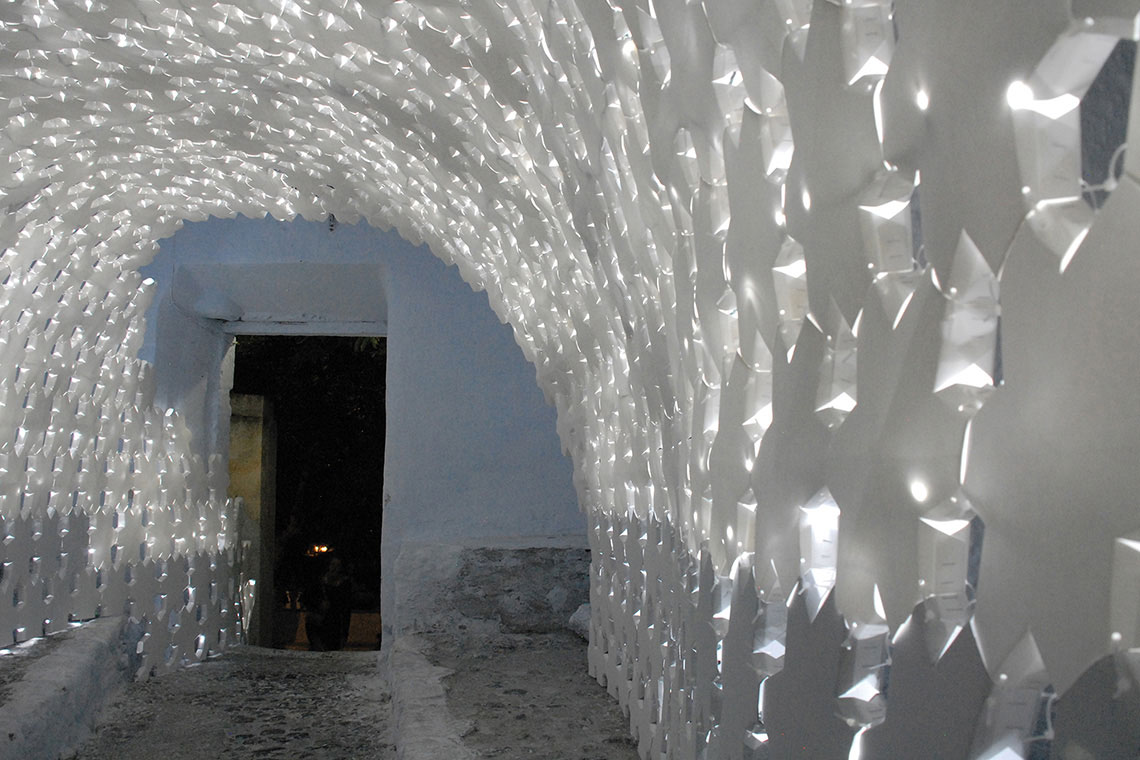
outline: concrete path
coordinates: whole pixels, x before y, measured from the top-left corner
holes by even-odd
[[[389,734],[390,701],[380,668],[378,652],[341,652],[317,653],[237,647],[221,657],[191,668],[131,686],[103,712],[95,734],[79,749],[80,760],[201,760],[205,758],[225,758],[234,760],[308,757],[336,760],[355,758],[393,759],[397,755]]]

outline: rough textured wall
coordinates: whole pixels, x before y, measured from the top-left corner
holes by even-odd
[[[575,460],[579,496],[594,520],[594,668],[629,707],[645,756],[897,756],[1042,752],[1055,706],[1058,753],[1119,757],[1136,747],[1137,552],[1140,336],[1137,330],[1136,157],[1125,151],[1100,172],[1082,170],[1082,124],[1124,123],[1133,77],[1108,94],[1106,116],[1086,119],[1082,102],[1119,40],[1136,36],[1137,3],[1124,0],[832,0],[353,2],[32,2],[0,10],[5,174],[3,361],[4,514],[36,517],[77,508],[94,520],[92,568],[112,567],[117,518],[160,506],[155,552],[219,551],[225,530],[207,462],[190,459],[177,417],[153,408],[135,351],[146,294],[136,270],[183,220],[244,212],[390,223],[456,265],[510,324],[559,413],[559,433]],[[1104,723],[1079,719],[1089,704]]]
[[[590,598],[589,570],[591,558],[584,536],[501,538],[480,537],[466,542],[453,540],[436,543],[406,541],[398,547],[399,556],[385,579],[385,601],[391,611],[384,613],[386,647],[405,634],[440,633],[451,635],[473,632],[504,631],[518,633],[564,630],[570,617]]]

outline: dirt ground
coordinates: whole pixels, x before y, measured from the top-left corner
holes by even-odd
[[[586,642],[569,631],[543,634],[485,634],[451,637],[437,635],[426,637],[432,646],[424,653],[432,664],[456,671],[445,680],[449,710],[456,717],[470,722],[470,728],[463,743],[482,757],[507,759],[537,757],[547,760],[637,760],[636,747],[629,734],[628,721],[617,703],[586,671]]]

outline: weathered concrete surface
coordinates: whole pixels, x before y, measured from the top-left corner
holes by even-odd
[[[586,642],[567,630],[570,617],[588,600],[589,552],[580,538],[547,537],[500,541],[488,547],[475,538],[466,544],[405,544],[387,588],[396,594],[397,621],[386,619],[385,647],[393,691],[396,738],[401,760],[540,757],[549,760],[636,760],[637,756],[622,709],[586,671]]]
[[[118,616],[98,619],[14,650],[0,661],[0,760],[53,760],[87,736],[99,710],[107,699],[122,689],[132,669],[125,652],[123,619]]]
[[[453,721],[470,724],[462,740],[466,750],[479,757],[512,759],[530,757],[546,760],[638,760],[635,742],[630,738],[629,720],[615,700],[586,671],[586,643],[569,631],[539,634],[433,635],[426,637],[431,646],[424,652],[431,662],[454,672],[444,679],[447,706]]]
[[[567,625],[568,629],[578,635],[588,642],[590,633],[590,614],[591,608],[589,602],[580,605],[569,619]]]
[[[101,715],[95,735],[77,752],[79,760],[179,760],[319,757],[325,760],[356,758],[394,759],[395,749],[389,735],[390,700],[379,666],[378,652],[299,652],[236,646],[215,660],[131,686]]]
[[[520,632],[549,632],[564,629],[571,614],[588,599],[589,551],[584,537],[528,537],[486,545],[477,539],[462,544],[405,544],[395,565],[395,577],[388,579],[387,589],[396,595],[391,616],[384,618],[385,638],[393,640],[403,634],[437,631],[474,630]]]
[[[414,636],[404,636],[391,647],[389,677],[394,696],[394,723],[396,732],[399,760],[436,760],[443,757],[452,760],[468,760],[478,756],[465,748],[462,737],[471,730],[471,722],[456,719],[448,708],[443,681],[452,671],[432,665],[422,654],[427,642]]]
[[[538,634],[466,632],[403,636],[390,647],[389,677],[393,690],[393,720],[399,760],[472,760],[476,758],[542,758],[546,760],[638,760],[635,743],[629,737],[629,719],[601,685],[585,673],[586,643],[568,631]]]

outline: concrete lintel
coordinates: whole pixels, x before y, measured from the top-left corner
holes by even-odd
[[[223,331],[232,335],[307,335],[357,337],[385,337],[389,331],[387,321],[322,321],[318,320],[298,321],[281,321],[245,319],[221,322]]]

